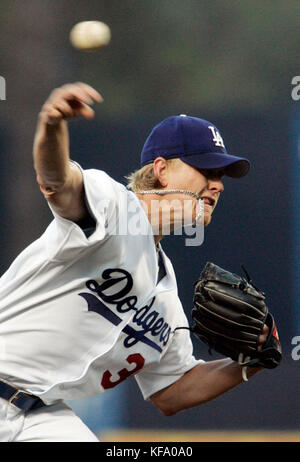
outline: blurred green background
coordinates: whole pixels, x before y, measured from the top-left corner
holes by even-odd
[[[0,198],[1,228],[0,275],[21,250],[40,235],[51,219],[50,211],[37,187],[32,162],[32,145],[38,112],[52,89],[67,82],[82,81],[94,86],[104,96],[104,103],[96,108],[94,121],[78,120],[70,122],[71,156],[85,168],[102,168],[119,181],[124,182],[124,176],[139,165],[139,155],[145,139],[153,126],[168,115],[185,113],[210,120],[218,126],[230,153],[249,157],[253,168],[245,180],[226,181],[224,196],[206,233],[204,245],[197,249],[189,248],[170,237],[163,246],[173,261],[178,278],[179,293],[189,317],[193,283],[206,261],[211,260],[237,273],[244,263],[256,281],[267,293],[275,315],[284,348],[284,361],[277,371],[266,371],[250,383],[198,409],[166,420],[139,397],[134,378],[102,397],[74,403],[74,408],[95,431],[119,428],[231,429],[242,428],[299,429],[300,413],[297,391],[300,375],[298,362],[291,359],[291,338],[299,334],[298,294],[300,285],[296,280],[298,256],[296,219],[298,178],[292,175],[298,167],[297,144],[299,133],[299,103],[291,98],[291,79],[300,73],[300,4],[298,0],[274,1],[176,0],[75,0],[2,0],[0,4],[1,74],[7,81],[7,99],[1,102],[0,121]],[[71,47],[68,34],[75,23],[92,19],[102,20],[111,27],[112,39],[109,46],[92,53],[79,52]],[[209,359],[205,347],[195,343],[195,355]]]

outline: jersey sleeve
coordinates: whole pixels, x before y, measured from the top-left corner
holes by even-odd
[[[182,329],[174,332],[169,346],[159,363],[144,369],[134,377],[135,378],[145,400],[149,399],[151,395],[170,385],[178,380],[187,372],[193,368],[198,364],[205,362],[202,360],[196,360],[193,354],[193,347],[189,332],[188,330]]]
[[[114,228],[118,222],[118,216],[120,208],[120,203],[124,194],[125,187],[111,178],[110,176],[103,171],[95,169],[84,170],[78,163],[74,162],[82,172],[86,206],[94,221],[95,225],[91,232],[87,234],[77,223],[59,216],[48,201],[49,207],[54,217],[54,221],[50,225],[47,233],[48,237],[47,247],[49,256],[56,253],[58,259],[68,257],[71,251],[72,254],[84,246],[92,245],[96,242],[104,241],[109,234],[114,232]]]

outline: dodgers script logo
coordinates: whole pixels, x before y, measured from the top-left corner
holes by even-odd
[[[100,284],[94,280],[88,280],[85,285],[89,290],[97,294],[97,296],[90,293],[81,292],[79,295],[87,301],[89,311],[95,312],[102,316],[116,326],[122,322],[122,318],[105,305],[103,302],[115,305],[117,312],[121,314],[134,309],[135,313],[131,322],[141,329],[138,330],[133,327],[127,325],[121,330],[127,335],[124,341],[124,347],[129,348],[140,342],[144,343],[162,353],[162,346],[166,345],[169,339],[171,331],[169,324],[165,321],[163,317],[160,317],[158,311],[152,310],[155,300],[154,296],[149,304],[138,309],[136,306],[138,300],[136,295],[128,295],[133,286],[133,280],[131,274],[123,269],[114,268],[104,270],[101,278],[105,281]],[[122,289],[116,288],[116,292],[107,294],[107,291],[120,283],[122,283]],[[150,335],[153,339],[149,338],[146,334]]]

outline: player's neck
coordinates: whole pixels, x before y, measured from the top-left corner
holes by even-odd
[[[164,236],[162,224],[163,222],[165,226],[170,230],[171,224],[169,224],[170,220],[169,221],[170,216],[169,211],[164,215],[162,209],[159,204],[161,200],[161,197],[154,194],[150,194],[146,196],[141,194],[136,194],[140,201],[143,208],[152,227],[155,244],[157,246]],[[166,216],[168,222],[166,226]]]

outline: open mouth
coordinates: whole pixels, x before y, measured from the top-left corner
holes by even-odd
[[[203,200],[205,205],[208,205],[213,207],[215,203],[215,200],[209,197],[202,197],[202,201]]]

